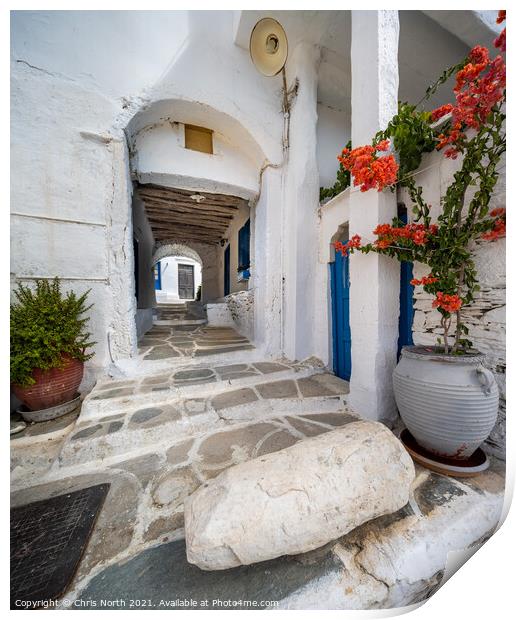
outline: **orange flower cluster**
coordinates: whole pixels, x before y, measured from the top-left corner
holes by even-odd
[[[394,244],[400,239],[412,240],[415,245],[425,245],[428,241],[428,235],[435,235],[438,230],[437,224],[431,224],[428,228],[421,224],[408,223],[403,227],[394,227],[388,224],[381,224],[377,226],[373,232],[379,238],[373,243],[377,248],[384,249]]]
[[[481,238],[488,240],[495,240],[506,235],[506,224],[505,217],[506,209],[502,207],[494,208],[490,213],[490,217],[496,218],[493,229],[483,234]]]
[[[342,166],[352,174],[354,186],[360,186],[360,190],[364,192],[372,188],[376,188],[381,192],[384,188],[394,184],[397,180],[398,165],[392,154],[379,157],[377,153],[387,151],[389,147],[389,140],[382,140],[375,146],[367,145],[353,149],[344,148],[338,159]]]
[[[476,46],[470,51],[469,62],[456,74],[456,83],[454,90],[456,101],[456,105],[448,104],[432,111],[432,117],[434,121],[451,112],[452,116],[452,123],[451,128],[447,134],[440,134],[437,149],[450,146],[445,153],[446,157],[456,158],[459,152],[457,145],[465,136],[464,131],[468,128],[478,129],[481,125],[485,123],[493,107],[503,98],[506,81],[506,67],[500,55],[491,61],[488,50],[484,47]]]
[[[353,235],[349,241],[344,244],[338,241],[333,244],[337,252],[340,252],[343,256],[347,256],[351,248],[357,249],[361,247],[361,237],[358,235]]]
[[[460,309],[462,305],[462,301],[458,295],[454,295],[444,294],[441,292],[437,292],[436,298],[433,302],[432,306],[435,308],[440,308],[447,312],[451,313],[456,312]]]
[[[493,43],[495,47],[500,49],[504,53],[506,50],[506,27],[501,32],[499,36],[495,39]],[[500,25],[506,18],[506,10],[500,10],[496,22]]]
[[[435,121],[434,122],[438,120],[449,113],[453,111],[454,107],[452,104],[448,103],[448,104],[443,105],[436,109],[432,111],[432,121]]]
[[[422,285],[423,286],[431,284],[438,282],[438,278],[429,274],[428,276],[424,276],[420,279],[415,279],[415,278],[410,281],[410,284],[414,286]]]
[[[492,241],[497,239],[506,235],[506,223],[504,219],[500,218],[501,219],[496,220],[494,226],[492,230],[485,233],[482,236],[483,239]]]
[[[494,209],[490,212],[491,217],[496,217],[500,216],[505,215],[506,211],[507,210],[503,207],[499,207]]]

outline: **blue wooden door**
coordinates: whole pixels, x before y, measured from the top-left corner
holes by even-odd
[[[412,330],[412,326],[414,313],[413,304],[413,295],[414,287],[409,283],[413,278],[413,263],[404,261],[400,263],[400,303],[399,326],[399,331],[397,351],[397,357],[400,358],[402,346],[413,345]],[[406,211],[398,214],[399,219],[405,224],[409,221]]]
[[[413,292],[414,288],[410,283],[413,277],[413,263],[403,261],[400,265],[400,303],[399,326],[398,349],[398,360],[400,356],[402,347],[413,344],[412,332],[413,314],[414,316],[413,303]]]
[[[335,254],[335,262],[330,264],[332,307],[333,349],[333,365],[335,374],[344,380],[349,380],[351,375],[351,334],[349,318],[349,292],[350,288],[349,269],[349,257],[337,252]]]
[[[225,250],[224,255],[224,297],[230,293],[230,245],[229,243]]]

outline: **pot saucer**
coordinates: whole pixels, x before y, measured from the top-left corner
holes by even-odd
[[[77,392],[73,399],[67,402],[47,409],[36,411],[32,411],[22,404],[16,411],[21,415],[26,422],[42,422],[54,419],[63,416],[77,408],[80,404],[81,397]]]
[[[401,433],[400,440],[411,456],[414,461],[430,470],[440,474],[456,477],[469,477],[474,476],[488,469],[490,465],[489,458],[481,448],[478,448],[471,456],[466,459],[453,459],[444,457],[440,457],[419,446],[414,438],[406,428]]]

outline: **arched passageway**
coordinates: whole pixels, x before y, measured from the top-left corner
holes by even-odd
[[[168,243],[157,247],[153,256],[155,293],[157,303],[185,302],[202,299],[202,259],[196,251],[186,245],[178,243]]]
[[[249,205],[258,195],[260,170],[265,155],[246,130],[236,120],[221,112],[194,102],[174,100],[156,102],[136,115],[126,129],[131,147],[131,170],[134,180],[133,229],[139,237],[134,253],[139,270],[135,274],[139,313],[147,312],[144,306],[198,299],[203,303],[221,302],[227,295],[249,291],[252,287],[255,232],[254,209]]]

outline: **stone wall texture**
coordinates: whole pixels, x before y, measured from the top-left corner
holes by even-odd
[[[225,298],[229,311],[238,331],[249,339],[253,339],[254,335],[254,295],[252,290],[248,291],[242,291],[230,294]]]
[[[506,389],[505,384],[506,364],[505,329],[506,280],[505,239],[494,241],[481,241],[476,243],[473,250],[480,290],[475,296],[474,302],[463,311],[463,320],[469,331],[468,338],[473,342],[473,346],[486,355],[485,365],[495,374],[500,393],[500,402],[498,420],[487,442],[489,449],[496,455],[504,458],[505,450],[505,435]],[[435,152],[424,157],[417,179],[418,184],[423,187],[423,194],[435,213],[434,219],[439,215],[440,201],[460,164],[460,160],[452,161]],[[440,315],[432,306],[432,297],[423,291],[421,287],[416,287],[414,293],[414,308],[413,337],[415,344],[434,345],[443,331],[440,325]],[[499,165],[500,175],[491,200],[490,209],[506,206],[506,183],[505,160]],[[417,263],[414,267],[414,277],[418,278],[428,273],[428,269],[423,265]],[[399,201],[405,203],[410,214],[410,199],[403,189],[398,195]]]

